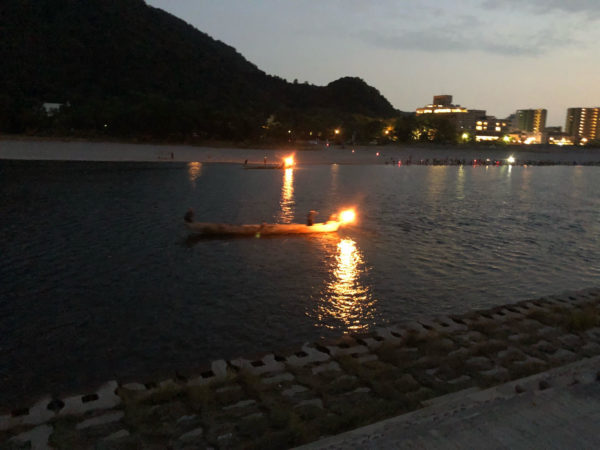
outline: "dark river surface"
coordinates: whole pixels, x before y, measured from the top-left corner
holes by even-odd
[[[243,170],[240,165],[187,163],[0,161],[0,406],[25,406],[41,394],[80,393],[108,379],[148,381],[198,367],[208,361],[277,349],[428,314],[453,313],[599,285],[600,268],[600,167],[563,166],[543,167],[439,167],[368,165],[302,165],[292,170]],[[303,222],[309,209],[318,210],[321,221],[344,206],[356,207],[358,223],[329,236],[188,240],[181,218],[190,205],[196,211],[196,220],[234,223]]]

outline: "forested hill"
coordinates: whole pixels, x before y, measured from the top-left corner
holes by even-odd
[[[355,127],[366,118],[390,118],[398,113],[378,91],[358,78],[345,77],[322,87],[301,83],[291,83],[265,73],[248,61],[233,48],[212,38],[177,18],[140,0],[1,0],[0,5],[0,60],[3,66],[0,72],[0,132],[78,134],[99,133],[120,136],[183,137],[192,135],[210,138],[239,139],[282,136],[285,130],[293,129],[298,137],[309,132],[326,134],[330,128],[350,123]],[[58,114],[48,117],[41,107],[44,102],[65,104]]]

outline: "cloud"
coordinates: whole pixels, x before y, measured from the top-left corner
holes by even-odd
[[[582,13],[589,14],[600,13],[600,1],[596,0],[529,0],[525,1],[519,0],[484,0],[481,6],[485,9],[489,8],[493,9],[510,8],[517,12],[521,11],[525,9],[539,13],[564,12],[578,14]],[[586,18],[592,20],[599,20],[600,16],[593,15]]]
[[[377,47],[398,50],[412,50],[430,52],[487,52],[500,55],[517,56],[532,56],[541,55],[552,49],[573,44],[575,41],[569,37],[559,36],[552,30],[542,30],[514,37],[496,35],[490,37],[482,34],[474,29],[467,31],[447,31],[435,29],[419,30],[405,31],[395,34],[384,34],[380,32],[364,31],[358,33],[358,37],[362,40]]]

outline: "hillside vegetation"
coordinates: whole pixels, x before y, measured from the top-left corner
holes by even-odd
[[[399,113],[377,90],[358,78],[345,77],[324,86],[288,82],[278,77],[268,75],[248,61],[233,48],[212,38],[181,20],[140,0],[1,0],[0,5],[0,57],[3,67],[0,73],[0,132],[49,135],[106,136],[187,141],[191,139],[266,140],[329,138],[335,128],[343,127],[347,136],[354,135],[356,139],[370,139],[371,129],[381,130],[383,119],[395,118]],[[58,113],[48,116],[41,106],[47,102],[64,104]]]

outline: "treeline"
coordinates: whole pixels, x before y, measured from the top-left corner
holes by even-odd
[[[40,136],[99,138],[103,137],[157,141],[182,142],[201,142],[205,140],[216,140],[276,143],[305,141],[330,142],[334,144],[382,144],[394,142],[416,142],[453,143],[460,139],[452,122],[437,117],[400,113],[395,116],[380,118],[323,108],[308,108],[304,109],[284,107],[267,112],[250,108],[217,109],[192,100],[175,100],[156,95],[117,97],[101,100],[89,99],[85,102],[64,103],[57,111],[46,112],[42,103],[29,99],[0,95],[0,132],[4,134],[20,134]]]
[[[64,137],[102,137],[179,142],[218,140],[275,143],[305,141],[328,141],[334,144],[354,143],[358,144],[400,142],[427,142],[446,143],[457,142],[458,136],[451,122],[435,117],[417,117],[411,114],[405,114],[384,118],[335,111],[323,108],[298,109],[284,107],[269,113],[250,109],[223,109],[207,108],[204,104],[193,101],[174,100],[159,96],[144,96],[124,98],[117,97],[100,101],[89,100],[85,103],[63,104],[59,110],[48,113],[41,103],[31,100],[0,96],[0,132],[4,134],[17,134]]]

